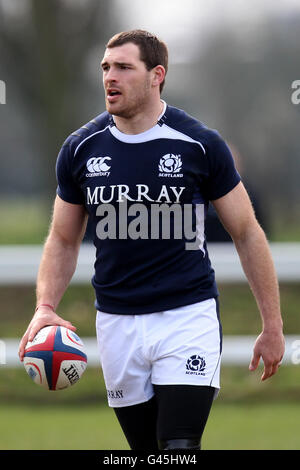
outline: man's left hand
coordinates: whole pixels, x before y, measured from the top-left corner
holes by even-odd
[[[284,336],[281,330],[276,331],[264,331],[260,334],[256,340],[253,351],[253,355],[249,366],[249,370],[253,371],[257,369],[261,357],[264,364],[264,370],[261,379],[263,381],[269,378],[276,373],[281,363],[284,353],[285,347],[285,343]]]

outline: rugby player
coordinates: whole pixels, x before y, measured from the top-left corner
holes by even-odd
[[[61,148],[56,167],[58,184],[51,226],[44,248],[37,281],[37,302],[36,311],[20,343],[19,356],[23,361],[25,344],[45,325],[61,325],[74,330],[75,326],[55,313],[75,270],[78,254],[89,217],[96,249],[95,272],[92,281],[95,290],[96,328],[101,362],[110,405],[114,410],[132,450],[200,449],[202,435],[214,400],[220,387],[222,336],[218,304],[218,292],[205,239],[205,218],[210,201],[233,240],[259,309],[262,321],[262,330],[255,343],[249,369],[255,371],[261,358],[264,364],[263,381],[275,374],[283,357],[284,345],[278,283],[266,236],[257,221],[250,200],[235,166],[230,150],[218,132],[209,128],[183,111],[167,104],[161,97],[168,68],[168,51],[166,43],[142,29],[116,34],[108,43],[101,63],[106,104],[106,111],[70,135]]]

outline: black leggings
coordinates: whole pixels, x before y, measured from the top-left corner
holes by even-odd
[[[148,402],[126,407],[114,408],[115,412],[129,445],[132,450],[155,450],[169,448],[165,447],[165,443],[171,440],[177,440],[180,449],[180,442],[187,441],[198,443],[199,449],[202,436],[209,414],[213,400],[215,388],[208,386],[178,385],[153,385],[155,394]]]

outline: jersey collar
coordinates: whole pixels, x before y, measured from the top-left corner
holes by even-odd
[[[167,103],[163,100],[160,101],[163,103],[163,108],[162,112],[158,118],[156,125],[149,129],[141,133],[137,134],[125,134],[118,130],[115,123],[112,115],[110,115],[109,120],[109,128],[110,132],[114,135],[114,137],[123,142],[130,143],[134,143],[143,142],[145,139],[147,137],[154,132],[158,125],[161,127],[164,123],[166,119],[166,115]]]

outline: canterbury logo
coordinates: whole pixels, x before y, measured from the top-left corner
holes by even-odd
[[[109,166],[106,162],[111,160],[111,157],[106,156],[104,157],[93,157],[88,160],[86,165],[89,172],[86,175],[88,178],[101,176],[108,177],[111,173],[107,170],[110,170],[111,166]]]
[[[107,165],[106,161],[111,159],[111,158],[107,156],[105,157],[96,157],[90,158],[87,162],[87,168],[90,173],[93,173],[106,172],[112,167],[108,165]]]

